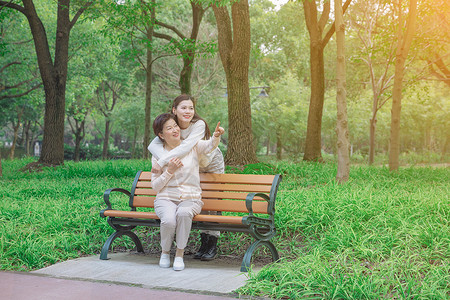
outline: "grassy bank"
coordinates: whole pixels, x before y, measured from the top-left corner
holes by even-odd
[[[343,185],[335,184],[336,165],[331,164],[299,163],[293,164],[283,162],[278,164],[259,164],[250,166],[239,172],[264,174],[281,173],[284,177],[277,199],[276,221],[279,234],[275,241],[282,257],[282,262],[263,268],[258,274],[250,273],[249,283],[238,291],[243,294],[276,298],[366,298],[370,299],[389,298],[405,298],[444,299],[450,297],[450,231],[449,168],[404,168],[392,174],[387,168],[362,166],[352,167],[349,182]],[[56,262],[91,254],[98,254],[103,243],[112,230],[97,213],[104,207],[102,196],[104,190],[111,187],[130,188],[136,171],[150,168],[149,163],[141,160],[122,161],[67,163],[62,167],[31,174],[16,171],[30,161],[27,160],[3,161],[3,177],[0,182],[0,263],[3,270],[34,270]],[[241,236],[224,234],[219,241],[222,254],[242,254]],[[150,235],[149,231],[142,231],[140,235]],[[128,246],[125,238],[121,243]]]

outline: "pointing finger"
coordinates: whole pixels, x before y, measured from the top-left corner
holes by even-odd
[[[215,132],[219,131],[220,123],[220,121],[219,121],[215,129]]]

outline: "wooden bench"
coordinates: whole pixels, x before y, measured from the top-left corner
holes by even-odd
[[[276,234],[274,219],[276,194],[281,180],[281,175],[207,174],[200,175],[202,192],[203,210],[210,211],[229,212],[224,215],[211,215],[199,214],[193,218],[192,229],[249,233],[255,240],[246,251],[241,266],[241,271],[246,272],[250,267],[252,255],[259,246],[266,246],[271,252],[273,261],[277,261],[279,257],[277,250],[271,240]],[[112,243],[115,239],[123,235],[129,236],[135,244],[138,252],[144,252],[142,245],[136,234],[131,231],[137,226],[160,227],[160,221],[153,209],[156,192],[151,187],[151,172],[138,171],[134,180],[131,191],[119,188],[113,188],[105,191],[104,198],[107,208],[100,211],[100,217],[108,217],[107,222],[115,231],[107,240],[102,248],[100,258],[105,260]],[[110,198],[111,192],[120,192],[129,196],[129,205],[132,210],[116,210],[112,208]]]

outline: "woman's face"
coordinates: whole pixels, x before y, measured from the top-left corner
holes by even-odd
[[[166,143],[171,147],[175,147],[179,145],[181,141],[180,138],[180,129],[175,120],[171,119],[169,119],[164,123],[163,127],[163,131],[159,135],[164,141]]]
[[[194,116],[195,113],[194,104],[192,100],[184,100],[180,102],[176,108],[173,108],[173,114],[177,115],[178,122],[181,128],[185,129],[185,128],[189,127],[191,121]]]

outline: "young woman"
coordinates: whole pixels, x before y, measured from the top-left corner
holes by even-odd
[[[163,150],[163,145],[159,138],[155,138],[147,148],[158,161],[152,164],[152,172],[160,172],[162,167],[166,166],[169,161],[173,158],[180,158],[185,156],[199,141],[210,137],[210,131],[207,124],[195,111],[195,103],[189,95],[183,94],[173,100],[172,108],[172,112],[175,116],[176,121],[181,130],[182,143],[175,149],[169,152]],[[214,259],[217,253],[217,242],[220,232],[218,231],[201,231],[201,246],[193,258],[204,260],[210,260]],[[199,164],[201,173],[224,173],[224,161],[223,156],[218,147],[212,153],[201,156]],[[218,212],[208,212],[214,214]]]
[[[206,154],[211,152],[219,145],[220,136],[225,132],[218,124],[212,138],[208,140],[201,140],[185,155],[181,158],[174,157],[170,159],[166,166],[162,167],[161,173],[152,172],[152,187],[157,193],[154,204],[155,211],[161,221],[160,231],[161,235],[161,244],[162,252],[159,265],[164,268],[170,267],[170,250],[175,235],[177,248],[173,268],[174,270],[179,271],[184,269],[183,255],[189,236],[192,224],[192,218],[201,212],[202,205],[199,169],[199,158],[201,154]],[[163,151],[168,152],[177,148],[181,145],[180,130],[173,114],[166,113],[158,116],[153,123],[153,129],[155,134],[163,143]],[[152,163],[157,163],[157,159],[152,156]]]

